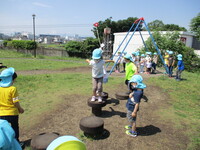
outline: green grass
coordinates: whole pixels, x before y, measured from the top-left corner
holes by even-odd
[[[200,146],[200,126],[199,128],[200,122],[200,89],[199,91],[200,85],[200,75],[197,73],[193,73],[183,72],[183,77],[185,80],[180,81],[182,82],[177,82],[177,81],[173,79],[169,79],[169,78],[165,76],[161,76],[157,78],[150,78],[147,83],[149,84],[158,86],[162,88],[164,92],[168,93],[172,101],[170,101],[172,107],[164,109],[160,110],[160,114],[166,119],[173,121],[177,128],[181,128],[186,130],[185,131],[186,135],[190,138],[191,143],[189,144],[188,149],[195,149]]]
[[[26,109],[26,113],[23,114],[23,119],[21,120],[21,124],[22,124],[28,128],[32,126],[33,124],[37,123],[37,119],[39,115],[45,112],[48,112],[52,108],[58,104],[61,104],[63,100],[62,96],[69,96],[73,94],[83,95],[86,96],[90,95],[92,90],[91,81],[91,75],[90,73],[86,74],[75,74],[71,73],[73,74],[51,74],[37,75],[19,76],[16,81],[15,85],[18,89],[19,94],[21,99],[21,105]],[[109,83],[105,85],[105,89],[110,86],[116,85],[120,83],[122,81],[116,78],[110,78]],[[31,120],[28,118],[32,118]]]

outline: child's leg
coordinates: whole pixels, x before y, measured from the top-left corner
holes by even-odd
[[[100,103],[102,101],[102,97],[100,96],[102,96],[103,86],[103,77],[98,79],[97,87],[98,95],[99,95],[98,100]]]
[[[96,78],[92,78],[93,88],[93,96],[96,96],[97,86],[97,79]]]
[[[132,122],[132,131],[136,132],[136,121],[134,122]]]

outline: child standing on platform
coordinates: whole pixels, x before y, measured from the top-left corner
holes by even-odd
[[[91,101],[95,101],[97,97],[98,101],[98,102],[102,102],[102,98],[101,96],[103,88],[102,84],[103,84],[104,68],[104,64],[107,62],[115,62],[112,60],[103,60],[102,57],[102,50],[100,49],[95,49],[92,54],[92,60],[86,59],[86,63],[87,61],[92,67],[92,76],[93,90],[93,94],[91,100]]]

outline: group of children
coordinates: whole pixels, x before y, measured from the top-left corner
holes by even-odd
[[[93,52],[92,56],[92,60],[85,60],[92,66],[93,94],[91,100],[92,101],[96,101],[94,100],[98,99],[98,102],[102,102],[101,93],[102,93],[104,72],[105,72],[104,65],[107,62],[115,62],[116,68],[116,72],[120,72],[120,66],[119,68],[120,63],[123,63],[124,70],[122,71],[125,71],[125,84],[127,85],[129,92],[129,98],[126,105],[127,111],[127,116],[128,120],[131,124],[124,127],[127,129],[126,134],[135,137],[137,136],[136,125],[136,119],[139,108],[140,101],[143,96],[143,91],[145,87],[146,89],[146,85],[142,82],[143,80],[142,76],[137,73],[142,73],[144,72],[144,68],[146,68],[146,73],[150,74],[150,73],[154,72],[155,73],[158,60],[158,56],[157,53],[153,53],[153,57],[151,59],[152,53],[147,51],[146,55],[144,54],[139,55],[139,52],[135,52],[130,55],[130,54],[125,53],[122,55],[119,51],[118,55],[113,58],[113,60],[102,60],[102,50],[100,49],[95,49]],[[177,73],[176,80],[180,80],[180,77],[181,73],[184,69],[184,65],[182,59],[182,55],[180,54],[176,56],[178,60],[177,69]],[[172,75],[172,71],[174,64],[171,54],[173,54],[171,50],[169,53],[169,57],[164,57],[169,61],[165,64],[167,64],[170,71],[169,75],[171,76]]]
[[[185,67],[184,68],[184,64],[182,58],[182,54],[178,54],[176,57],[172,54],[174,54],[173,51],[166,50],[165,54],[164,59],[165,64],[168,69],[168,76],[171,77],[172,77],[173,74],[173,70],[175,65],[176,59],[177,61],[177,67],[175,68],[176,70],[176,75],[175,79],[178,81],[182,80],[181,79],[181,74]],[[177,56],[177,60],[176,58]]]
[[[153,56],[152,58],[152,53],[151,52],[147,52],[144,54],[140,54],[140,52],[138,51],[136,52],[132,52],[131,55],[132,60],[131,58],[131,60],[134,64],[136,66],[138,74],[139,73],[147,73],[145,74],[155,73],[158,60],[158,56],[156,52],[154,54],[153,52]],[[116,68],[115,71],[116,73],[120,73],[120,68],[120,64],[123,64],[123,71],[121,71],[121,72],[125,72],[125,66],[126,62],[125,62],[124,57],[127,53],[128,52],[124,52],[122,55],[121,52],[118,52],[118,54],[114,56],[114,58],[113,59],[116,64]]]
[[[151,53],[149,52],[146,53],[146,57],[143,53],[140,57],[138,52],[135,53],[132,53],[132,55],[123,53],[125,55],[117,60],[122,59],[125,65],[124,69],[125,73],[125,83],[129,91],[129,98],[126,105],[127,111],[127,117],[130,123],[130,125],[124,127],[127,129],[126,134],[135,137],[137,136],[136,125],[136,119],[139,108],[140,101],[143,95],[143,91],[146,86],[143,82],[143,77],[137,73],[140,68],[140,73],[142,73],[145,66],[147,69],[147,73],[151,72],[150,67],[156,70],[157,60],[157,55],[155,52],[153,58],[151,58]],[[4,69],[0,74],[0,119],[6,120],[10,123],[12,127],[15,132],[15,137],[19,142],[19,127],[18,122],[20,113],[24,113],[24,109],[20,106],[18,94],[17,89],[13,84],[17,76],[14,68],[10,67],[11,68]],[[115,62],[112,60],[102,60],[102,49],[95,49],[92,54],[92,60],[87,59],[86,61],[92,66],[92,74],[93,92],[92,96],[91,101],[97,101],[101,103],[102,99],[101,95],[103,91],[103,78],[105,74],[104,64],[107,62]],[[172,51],[168,51],[165,56],[165,62],[168,67],[169,71],[169,75],[171,78],[175,59]],[[177,55],[178,64],[177,65],[176,80],[179,81],[181,80],[181,74],[184,69],[184,65],[181,54]],[[0,66],[4,66],[0,68],[6,68],[1,62]]]

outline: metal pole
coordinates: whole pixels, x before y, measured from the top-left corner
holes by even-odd
[[[36,59],[36,48],[35,35],[35,16],[37,15],[34,14],[32,15],[33,19],[33,28],[34,42],[34,56]]]

